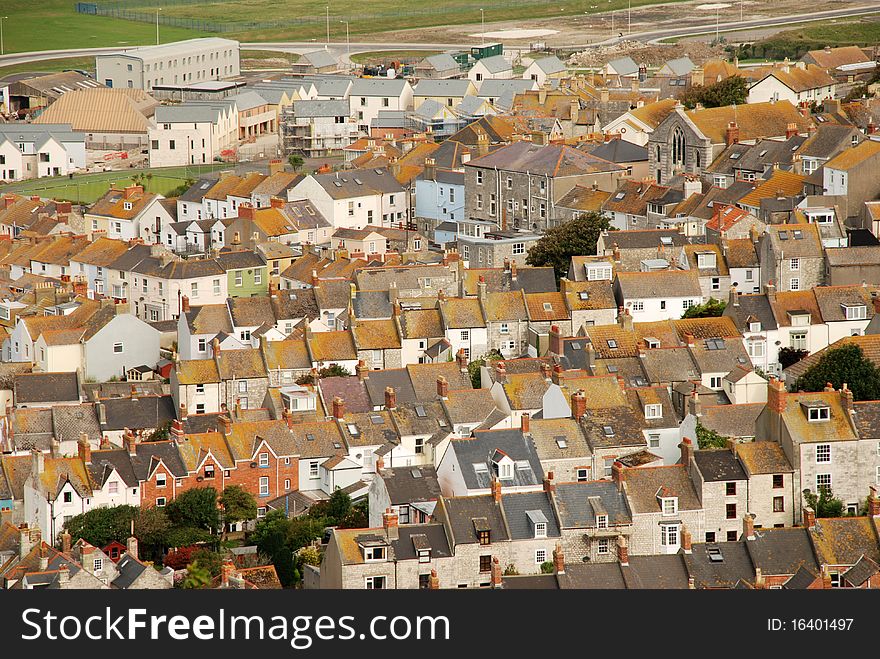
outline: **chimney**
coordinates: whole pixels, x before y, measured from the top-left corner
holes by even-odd
[[[628,309],[624,309],[620,315],[619,313],[620,324],[625,332],[632,332],[634,328],[633,327],[633,319]]]
[[[69,554],[71,550],[72,542],[72,538],[70,533],[66,530],[61,534],[62,550],[63,554]]]
[[[283,208],[286,204],[286,200],[278,197],[270,197],[270,207],[278,209]]]
[[[399,531],[398,524],[398,514],[390,507],[385,510],[383,514],[383,527],[386,537],[391,540],[397,540]]]
[[[695,387],[690,396],[688,401],[689,413],[694,416],[698,418],[702,416],[701,406],[701,402],[697,391]]]
[[[129,555],[136,559],[139,559],[138,550],[138,540],[134,535],[127,537],[126,546],[126,550]]]
[[[572,418],[577,421],[581,419],[586,413],[586,398],[584,389],[580,389],[571,394],[571,406]]]
[[[762,570],[760,567],[755,567],[755,580],[754,585],[755,589],[765,589],[766,585]]]
[[[555,478],[555,474],[553,470],[548,471],[543,481],[543,491],[548,494],[556,491]]]
[[[136,456],[137,452],[136,450],[138,438],[130,429],[126,428],[125,427],[123,435],[123,447],[130,456]]]
[[[181,296],[181,313],[186,313],[190,312],[190,298],[186,295]]]
[[[811,528],[815,526],[816,522],[816,517],[815,512],[812,507],[807,506],[803,508],[803,526],[806,528]]]
[[[820,572],[820,576],[822,581],[822,589],[832,589],[832,579],[830,570],[827,565],[823,565]]]
[[[230,586],[231,579],[235,571],[235,567],[231,559],[226,559],[221,566],[221,587],[225,588],[229,588]]]
[[[785,134],[787,140],[794,136],[798,134],[798,127],[796,123],[788,123],[786,127],[786,131]]]
[[[369,370],[365,364],[365,360],[359,360],[355,370],[358,378],[363,381],[369,378]]]
[[[593,374],[596,364],[596,354],[592,342],[588,342],[585,347],[586,355],[586,366],[588,371]]]
[[[628,551],[627,540],[625,536],[619,535],[617,539],[617,553],[618,561],[621,566],[628,566]]]
[[[732,285],[729,290],[729,298],[728,305],[732,307],[740,307],[739,294],[735,285]]]
[[[432,569],[430,574],[429,581],[429,589],[436,590],[440,588],[438,575],[436,570]]]
[[[184,437],[184,433],[182,424],[180,420],[174,419],[171,424],[170,435],[171,439],[176,442],[180,442]]]
[[[779,414],[784,412],[786,404],[785,398],[786,394],[785,388],[782,382],[775,376],[770,376],[768,382],[767,405],[771,412]]]
[[[341,397],[337,396],[332,399],[332,413],[333,417],[340,420],[344,418],[345,412],[345,402]]]
[[[845,410],[850,414],[854,414],[854,409],[853,402],[854,400],[852,391],[848,388],[848,384],[844,382],[841,387],[840,391],[841,399],[842,404]]]
[[[497,556],[492,558],[491,575],[491,588],[499,589],[503,587],[502,572]]]
[[[612,248],[612,255],[613,261],[617,264],[621,264],[621,252],[619,246],[617,242],[614,242]]]
[[[689,468],[691,459],[693,455],[693,441],[689,438],[685,437],[679,445],[681,454],[680,463],[686,467],[684,468]]]
[[[463,348],[457,352],[456,357],[459,366],[460,372],[464,373],[468,372],[468,366],[467,357],[465,352]]]
[[[219,357],[221,352],[221,346],[220,342],[218,338],[214,338],[212,341],[212,352],[214,357]]]
[[[436,180],[436,162],[434,158],[426,158],[424,162],[424,178],[427,180]]]
[[[521,417],[521,432],[524,434],[529,434],[530,430],[530,413],[523,413]]]
[[[437,377],[436,384],[437,396],[445,400],[448,398],[448,389],[449,387],[447,379],[443,375]]]
[[[179,406],[179,412],[178,416],[181,421],[186,421],[188,417],[188,410],[186,404],[182,401]]]
[[[390,386],[385,388],[385,409],[390,410],[396,409],[396,393],[394,389]]]
[[[129,199],[133,197],[138,194],[143,194],[144,190],[143,186],[139,185],[131,185],[124,188],[123,195],[124,199]]]
[[[562,384],[562,380],[561,374],[563,371],[562,367],[560,363],[557,362],[552,365],[551,378],[552,382],[558,385]]]
[[[64,563],[59,565],[58,570],[58,582],[61,584],[67,583],[69,580],[69,568],[68,564]]]
[[[542,361],[540,364],[540,369],[542,376],[545,381],[551,381],[551,372],[552,370],[550,365],[546,362]]]
[[[557,542],[556,547],[553,552],[553,556],[554,570],[556,574],[565,574],[565,559],[561,543]]]
[[[19,558],[23,560],[32,550],[35,546],[40,545],[42,541],[40,528],[36,528],[30,529],[26,523],[19,526]]]
[[[516,259],[512,259],[510,266],[510,277],[512,282],[516,282],[518,277],[517,268],[517,263]]]
[[[78,444],[78,457],[86,464],[91,464],[91,447],[89,443],[87,434],[83,433],[80,433]],[[42,464],[41,466],[41,472],[42,470]]]
[[[560,329],[558,325],[555,324],[550,326],[549,339],[549,353],[556,355],[562,355],[564,354],[561,337]]]
[[[497,476],[493,476],[490,488],[493,499],[496,503],[500,503],[502,496],[502,485],[500,481]]]
[[[643,359],[646,357],[647,347],[646,341],[640,339],[636,342],[638,357]]]
[[[88,283],[85,278],[75,277],[72,283],[72,289],[74,297],[82,296],[86,296],[88,292]]]
[[[72,203],[68,201],[56,201],[55,204],[56,209],[56,213],[60,215],[69,215],[72,211]]]
[[[616,459],[612,466],[612,478],[613,482],[617,483],[619,492],[623,490],[623,464]]]
[[[691,348],[695,347],[695,336],[691,333],[685,333],[684,337],[686,345]]]
[[[685,554],[692,554],[692,535],[690,531],[686,526],[682,526],[681,531],[681,541],[680,545],[682,550]]]
[[[880,517],[880,499],[877,495],[877,488],[874,486],[869,486],[869,495],[867,499],[868,511],[868,516],[875,518]]]
[[[253,206],[249,203],[241,203],[238,208],[238,217],[240,218],[254,220],[254,210]]]
[[[745,540],[754,540],[755,538],[754,518],[752,514],[746,513],[743,517],[743,536]]]
[[[495,380],[502,383],[506,383],[506,366],[504,360],[496,360],[495,365]]]
[[[232,434],[232,422],[231,417],[228,412],[219,416],[220,428],[221,433],[227,437]]]
[[[728,125],[725,131],[725,142],[726,146],[730,146],[739,142],[739,128],[736,122],[731,121]]]

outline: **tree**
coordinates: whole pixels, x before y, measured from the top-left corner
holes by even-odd
[[[167,553],[164,557],[162,562],[165,567],[169,567],[175,570],[183,569],[193,562],[193,554],[199,548],[196,546],[185,546]]]
[[[131,523],[138,515],[138,508],[130,505],[122,505],[111,507],[93,509],[75,516],[66,523],[64,527],[70,534],[74,540],[82,538],[96,547],[102,547],[114,541],[124,543],[131,534]]]
[[[316,519],[308,515],[290,520],[287,533],[287,539],[289,547],[294,550],[307,546],[313,541],[322,537],[327,526],[331,526],[325,519],[321,518]]]
[[[297,553],[297,557],[300,564],[315,566],[319,566],[321,562],[321,555],[318,549],[312,546],[301,548]]]
[[[544,561],[540,566],[540,570],[542,574],[553,574],[555,570],[554,562],[550,561]]]
[[[241,521],[251,520],[257,518],[257,504],[254,497],[240,486],[236,485],[232,485],[225,488],[219,498],[219,502],[224,511],[224,520],[226,524],[234,524]]]
[[[352,374],[343,366],[338,364],[331,364],[331,365],[323,368],[318,371],[318,378],[335,377],[347,377]],[[317,384],[312,374],[310,373],[302,376],[296,380],[296,383],[300,385],[313,385]]]
[[[822,391],[828,383],[838,389],[846,382],[856,401],[880,399],[880,369],[870,360],[866,358],[860,346],[853,343],[847,343],[826,349],[817,362],[810,367],[794,384],[794,390],[813,391]]]
[[[680,100],[687,109],[694,109],[698,103],[707,108],[744,104],[747,100],[749,83],[744,77],[736,75],[706,86],[700,85],[694,85],[681,95]]]
[[[197,529],[204,529],[214,533],[219,525],[219,513],[216,490],[212,487],[201,487],[185,491],[167,504],[166,508],[167,514],[172,523],[180,527],[191,527]]]
[[[809,351],[802,349],[797,349],[789,347],[784,347],[779,350],[778,355],[778,360],[783,370],[784,369],[798,362],[809,355]]]
[[[699,449],[718,448],[726,448],[728,438],[719,434],[715,431],[707,428],[698,422],[696,426],[696,435]]]
[[[187,566],[187,575],[184,579],[182,585],[183,589],[201,589],[207,587],[211,582],[211,573],[207,568],[200,565],[197,560]]]
[[[223,558],[218,552],[207,549],[203,547],[197,547],[192,553],[192,557],[193,561],[197,562],[199,566],[209,571],[212,577],[216,577],[220,575],[223,562]]]
[[[803,492],[805,503],[814,510],[817,518],[842,517],[844,514],[844,505],[842,500],[834,497],[830,487],[820,487],[818,495],[807,489]]]
[[[304,160],[300,155],[296,154],[289,155],[288,161],[294,172],[298,171],[304,164]]]
[[[352,507],[351,497],[345,492],[341,490],[336,490],[331,495],[327,505],[327,515],[332,520],[332,524],[337,524],[352,512]]]
[[[682,318],[696,318],[719,317],[722,315],[726,307],[726,302],[711,297],[708,301],[702,304],[698,304],[690,307],[683,313]]]
[[[135,536],[139,541],[140,548],[147,547],[162,547],[166,540],[167,533],[171,526],[164,508],[152,506],[143,506],[138,509],[134,519],[134,526]]]
[[[544,234],[528,251],[526,263],[533,266],[552,266],[558,280],[567,274],[572,256],[595,255],[597,242],[601,232],[611,228],[609,219],[600,212],[591,211],[581,214],[568,222],[548,229]]]
[[[468,370],[473,389],[479,389],[482,385],[482,375],[481,367],[486,365],[490,362],[503,359],[503,355],[495,348],[485,355],[472,361],[468,365]]]
[[[282,585],[287,586],[294,585],[298,577],[292,551],[288,543],[289,536],[293,520],[288,520],[284,512],[279,510],[273,510],[258,522],[254,531],[252,538],[256,544],[260,553],[268,558],[275,567]]]

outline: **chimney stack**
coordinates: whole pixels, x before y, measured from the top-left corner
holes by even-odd
[[[332,413],[333,417],[340,420],[344,418],[345,412],[345,402],[341,397],[337,396],[332,399]]]
[[[369,378],[369,369],[367,368],[363,359],[361,359],[356,366],[356,374],[359,379],[363,381]]]
[[[138,550],[138,540],[134,535],[127,537],[126,546],[126,550],[129,555],[136,559],[139,559]]]
[[[390,386],[385,388],[385,409],[390,410],[396,409],[396,393],[394,389]]]
[[[554,481],[555,475],[552,470],[547,472],[546,476],[543,480],[543,491],[548,494],[556,491],[556,486]]]
[[[556,574],[565,574],[565,559],[561,543],[557,542],[556,547],[553,552],[553,556],[554,570]]]
[[[230,416],[227,412],[226,414],[222,414],[219,418],[221,429],[222,434],[226,436],[230,436],[232,432],[232,421]]]
[[[523,413],[521,417],[521,432],[524,434],[528,434],[530,431],[530,413]]]
[[[725,131],[725,142],[726,146],[730,146],[739,142],[739,128],[736,122],[729,122],[729,123]]]
[[[591,375],[593,375],[595,370],[596,362],[596,354],[595,349],[592,342],[587,342],[585,347],[586,355],[586,366]]]
[[[754,516],[750,513],[746,513],[743,517],[743,538],[746,540],[754,540],[755,538]]]
[[[497,556],[492,558],[491,573],[491,587],[497,589],[502,588],[503,586],[501,567]]]
[[[571,394],[571,404],[572,418],[577,421],[581,419],[586,413],[586,398],[584,389],[580,389]]]
[[[852,391],[848,388],[848,384],[844,382],[841,387],[840,392],[843,408],[850,414],[854,414],[854,408],[853,404],[854,400]]]
[[[540,363],[540,369],[542,376],[545,381],[551,381],[551,374],[552,370],[550,365],[546,362],[542,361]]]
[[[808,529],[814,527],[816,522],[816,517],[815,512],[812,507],[807,506],[803,508],[803,526]]]
[[[468,372],[468,366],[467,357],[463,348],[457,352],[456,358],[459,366],[460,372],[464,373]]]
[[[86,464],[91,464],[91,447],[88,440],[88,435],[85,433],[80,433],[78,444],[78,454],[81,460]],[[42,463],[41,467],[40,471],[42,471]]]
[[[432,569],[430,574],[429,581],[429,589],[436,590],[440,588],[438,575],[436,570]]]
[[[502,496],[502,486],[500,481],[497,476],[493,476],[491,483],[491,492],[493,499],[496,503],[500,503]]]
[[[65,554],[69,554],[71,550],[72,542],[72,537],[70,533],[65,529],[61,535],[62,547],[62,552]]]
[[[562,339],[559,326],[555,324],[550,326],[549,339],[549,351],[550,353],[558,356],[563,354]]]
[[[770,376],[768,380],[768,384],[767,407],[773,412],[780,414],[784,412],[786,405],[786,392],[783,383],[774,376]]]
[[[125,428],[123,435],[123,446],[124,448],[130,456],[136,456],[137,452],[137,444],[138,438],[129,428]]]
[[[698,418],[702,416],[701,403],[698,392],[695,386],[688,401],[688,405],[690,414]]]
[[[398,514],[390,507],[385,510],[383,514],[383,528],[388,539],[395,540],[398,538],[399,530],[398,525],[399,521]]]
[[[225,588],[229,588],[232,577],[235,571],[235,567],[231,559],[225,559],[221,566],[221,587]]]
[[[628,549],[627,540],[625,536],[619,535],[617,539],[617,550],[618,560],[621,566],[628,566]]]
[[[690,531],[686,526],[682,526],[681,531],[681,541],[680,545],[682,550],[685,554],[692,554],[692,535]]]
[[[876,518],[880,517],[880,499],[877,495],[877,488],[874,486],[869,486],[869,495],[867,499],[868,511],[868,517]]]
[[[616,459],[612,466],[612,478],[613,482],[617,483],[619,491],[623,491],[623,464]]]
[[[442,375],[438,377],[436,383],[437,391],[437,395],[444,400],[448,398],[448,387],[449,387],[447,379]]]
[[[190,312],[190,298],[186,295],[181,296],[181,313],[186,313]]]
[[[506,383],[506,366],[504,360],[497,360],[495,363],[495,380],[502,383]]]
[[[679,445],[681,456],[680,462],[685,468],[689,469],[690,461],[693,454],[693,444],[690,438],[685,437]]]

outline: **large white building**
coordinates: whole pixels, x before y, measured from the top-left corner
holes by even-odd
[[[167,44],[134,48],[110,54],[96,56],[96,78],[108,87],[135,88],[150,91],[155,86],[193,83],[234,77],[240,75],[240,45],[237,41],[211,37],[186,40]]]
[[[85,167],[85,133],[74,132],[69,124],[45,124],[39,125],[14,123],[0,124],[0,180],[11,181],[50,176],[63,176]]]
[[[186,104],[157,107],[155,115],[156,127],[149,130],[149,157],[150,167],[161,167],[208,163],[230,154],[238,146],[239,114],[235,102],[230,100],[219,100],[215,102],[191,102]]]

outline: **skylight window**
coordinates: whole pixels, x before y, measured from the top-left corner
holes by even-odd
[[[567,441],[565,437],[563,436],[557,436],[555,439],[557,446],[559,449],[563,449],[567,448]]]
[[[618,345],[615,339],[607,339],[607,344],[610,349],[617,349]]]
[[[614,431],[612,427],[613,426],[605,425],[607,426],[603,426],[603,431],[605,436],[608,437],[613,437],[614,435]]]
[[[578,295],[580,300],[585,301],[589,299],[589,293],[586,291],[580,291]]]
[[[416,415],[421,418],[423,418],[427,416],[426,412],[423,406],[418,404],[415,408]]]
[[[355,424],[347,424],[347,428],[349,433],[353,436],[355,436],[355,437],[360,435],[360,431],[357,425]]]
[[[545,302],[544,304],[543,302],[543,310],[546,312],[552,312],[552,304],[550,303]]]
[[[618,201],[623,200],[626,194],[625,192],[619,192],[615,195],[614,200]]]

